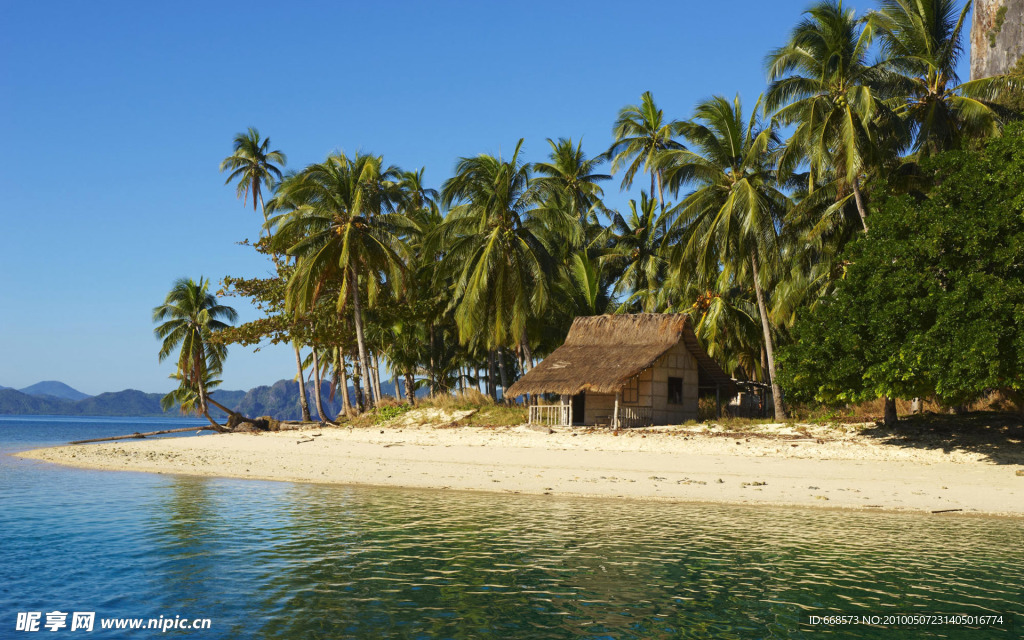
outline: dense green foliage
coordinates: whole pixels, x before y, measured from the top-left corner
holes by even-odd
[[[735,378],[770,384],[778,417],[786,416],[782,398],[839,400],[929,394],[952,400],[1004,385],[1011,370],[981,372],[981,361],[1006,342],[996,328],[975,331],[975,342],[959,337],[956,348],[939,345],[954,338],[949,326],[915,342],[928,319],[917,314],[917,295],[938,299],[927,283],[891,282],[859,266],[909,247],[907,279],[951,267],[942,261],[964,252],[954,226],[930,220],[941,212],[889,193],[926,193],[946,154],[998,136],[1009,111],[993,101],[1023,84],[1007,76],[961,83],[955,71],[965,51],[964,20],[969,7],[954,0],[879,0],[873,10],[862,12],[835,0],[814,3],[766,57],[767,93],[757,100],[716,96],[700,101],[687,119],[666,114],[647,91],[611,119],[612,147],[588,156],[579,140],[548,138],[549,156],[530,163],[522,139],[511,154],[461,156],[438,192],[426,186],[423,171],[406,171],[375,154],[336,154],[286,175],[278,168],[286,159],[253,129],[235,136],[234,153],[223,161],[243,198],[269,191],[257,250],[271,257],[277,272],[270,278],[225,278],[224,293],[250,298],[267,317],[217,332],[212,345],[288,342],[294,346],[303,415],[310,414],[301,384],[310,375],[314,389],[354,389],[347,413],[372,408],[385,397],[381,377],[392,377],[393,394],[413,401],[418,389],[441,393],[483,387],[493,399],[562,342],[576,315],[649,312],[689,313],[704,348]],[[606,205],[602,185],[616,175],[623,189],[648,185],[620,212]],[[792,343],[794,322],[800,331],[785,390],[776,374],[775,351]],[[866,288],[863,309],[826,321],[855,283]],[[801,341],[812,347],[853,354],[799,368]],[[1008,299],[993,282],[976,279],[957,283],[961,294]],[[981,354],[973,366],[954,363],[957,347]],[[890,306],[886,291],[899,285],[906,302]],[[319,393],[312,396],[322,418],[330,420]],[[911,251],[925,237],[932,248]],[[972,379],[955,384],[951,371]],[[986,233],[1008,229],[995,221]],[[810,345],[814,321],[822,328]],[[859,356],[863,342],[875,344]]]
[[[796,322],[793,343],[783,351],[782,376],[792,399],[823,402],[854,401],[885,395],[892,397],[935,396],[947,404],[965,403],[992,389],[1024,390],[1024,125],[1016,124],[978,151],[948,151],[923,164],[923,171],[934,187],[925,195],[903,195],[884,199],[873,214],[871,235],[856,240],[845,255],[849,266],[834,292]]]

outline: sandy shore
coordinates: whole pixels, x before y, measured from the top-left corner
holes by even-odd
[[[885,444],[851,430],[830,431],[828,437],[808,430],[734,434],[679,428],[637,430],[615,433],[566,428],[547,435],[524,427],[444,427],[405,423],[369,428],[313,428],[298,431],[137,440],[48,448],[19,453],[20,457],[84,468],[307,482],[684,501],[741,503],[928,512],[955,510],[943,515],[972,514],[1024,516],[1024,447],[1013,447],[1005,454],[930,446]]]

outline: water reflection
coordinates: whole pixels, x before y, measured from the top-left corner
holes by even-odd
[[[268,545],[253,559],[266,568],[252,601],[264,617],[258,635],[275,638],[400,637],[724,637],[794,636],[801,615],[826,609],[1000,611],[1021,611],[1021,582],[1015,567],[1024,565],[1019,524],[1001,520],[932,520],[913,516],[600,501],[289,485],[278,528],[267,532]],[[871,637],[871,629],[857,629],[847,637]],[[958,637],[955,628],[943,637]]]
[[[913,634],[860,627],[837,630],[836,637],[1018,638],[1024,618],[1024,523],[1019,520],[678,504],[324,486],[81,471],[0,459],[0,530],[4,535],[0,582],[1,626],[17,611],[95,610],[99,616],[155,616],[164,614],[212,618],[214,626],[202,639],[419,638],[812,638],[826,632],[799,627],[801,617],[826,610],[1016,612],[1018,629],[980,631],[949,627]],[[126,636],[96,631],[94,638]]]

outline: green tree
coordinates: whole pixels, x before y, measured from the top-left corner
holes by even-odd
[[[887,106],[884,99],[889,96],[885,75],[868,61],[873,32],[839,1],[826,0],[813,6],[792,31],[787,43],[769,54],[766,62],[770,84],[763,107],[782,126],[795,126],[794,131],[781,155],[781,169],[787,173],[803,162],[808,166],[807,183],[809,193],[834,179],[837,184],[836,195],[843,200],[853,196],[863,228],[867,230],[867,211],[860,187],[863,176],[896,155],[904,141],[898,119]]]
[[[889,397],[934,396],[951,406],[965,403],[992,389],[1024,390],[1024,200],[1024,125],[1008,126],[1002,138],[990,140],[982,151],[955,151],[942,153],[923,163],[924,172],[934,186],[926,196],[905,195],[880,201],[870,240],[859,238],[846,249],[846,276],[837,283],[835,293],[798,318],[793,330],[794,340],[781,356],[781,373],[786,390],[794,399],[831,403],[855,402],[883,395]]]
[[[999,134],[1001,122],[996,108],[991,101],[1012,84],[1008,76],[998,76],[960,83],[956,70],[963,52],[963,28],[972,3],[968,0],[958,12],[956,0],[881,0],[879,10],[869,14],[869,22],[880,37],[886,67],[898,74],[899,94],[892,100],[895,112],[907,120],[915,134],[913,149],[921,158],[943,151],[960,148],[965,140],[974,140]]]
[[[630,213],[627,218],[617,212],[613,214],[610,227],[612,232],[612,248],[603,260],[619,274],[613,291],[615,295],[627,295],[630,299],[623,305],[624,309],[638,302],[644,312],[656,312],[657,293],[663,284],[666,262],[663,250],[667,229],[664,220],[659,217],[656,207],[657,201],[642,191],[639,205],[634,199],[629,202]]]
[[[549,138],[547,141],[552,148],[548,162],[534,163],[532,169],[537,176],[535,182],[542,192],[541,196],[556,194],[573,209],[577,217],[583,219],[601,200],[604,193],[598,183],[612,179],[609,175],[597,173],[597,169],[604,161],[604,157],[588,158],[582,150],[582,140],[574,146],[572,139],[560,138],[556,142]]]
[[[657,160],[660,153],[666,150],[683,148],[674,138],[678,122],[674,121],[666,121],[662,110],[657,108],[651,92],[643,92],[640,105],[628,105],[620,110],[613,127],[613,134],[615,141],[606,154],[612,161],[611,171],[613,175],[625,167],[625,171],[622,181],[622,188],[627,189],[631,186],[636,175],[641,169],[650,173],[651,177],[650,193],[652,197],[657,186],[662,212],[665,208],[664,189],[662,172],[657,168]]]
[[[194,407],[196,412],[206,417],[217,430],[225,430],[210,416],[208,406],[211,403],[229,413],[234,413],[209,398],[208,388],[214,376],[220,373],[227,351],[226,346],[211,341],[212,335],[230,326],[224,321],[233,322],[237,320],[237,314],[233,308],[219,304],[217,298],[209,292],[209,282],[201,277],[198,283],[188,277],[175,281],[163,304],[153,309],[153,321],[160,323],[153,332],[162,342],[158,360],[162,362],[178,350],[177,371],[172,377],[179,381],[179,400],[183,400],[191,394],[189,405]]]
[[[257,209],[257,199],[261,207],[265,207],[263,197],[263,187],[271,191],[276,183],[283,177],[279,166],[286,164],[286,155],[278,150],[269,150],[270,138],[261,138],[258,129],[251,127],[244,133],[237,133],[233,141],[233,153],[220,163],[220,172],[231,171],[225,184],[238,180],[237,195],[246,203],[248,197],[252,196],[254,213]]]
[[[452,283],[452,301],[461,344],[468,345],[477,341],[488,351],[496,351],[504,388],[510,385],[501,349],[506,348],[518,351],[525,345],[527,323],[540,317],[548,302],[553,264],[544,236],[551,230],[563,237],[572,235],[579,222],[565,209],[548,209],[544,220],[535,215],[539,198],[538,187],[531,182],[529,167],[520,160],[521,139],[509,161],[488,154],[460,159],[454,176],[444,183],[441,193],[442,204],[450,209],[443,224],[432,235],[432,246],[444,252],[444,260],[435,277],[435,286]]]
[[[373,390],[365,333],[361,287],[367,290],[367,304],[373,305],[380,287],[385,279],[400,280],[407,248],[401,236],[415,231],[415,226],[407,217],[396,211],[401,192],[398,185],[401,173],[395,166],[385,167],[380,156],[357,154],[351,158],[339,153],[328,157],[324,162],[311,165],[279,184],[277,196],[269,207],[277,214],[267,222],[273,233],[272,247],[297,258],[295,271],[288,283],[286,297],[287,310],[301,315],[311,309],[329,282],[338,282],[337,309],[340,314],[351,300],[361,376]]]
[[[714,282],[724,269],[735,280],[750,282],[755,290],[777,418],[786,416],[775,372],[774,345],[766,301],[765,287],[779,261],[777,229],[789,205],[788,197],[780,190],[772,158],[778,140],[772,127],[762,127],[757,120],[760,99],[748,121],[744,118],[739,95],[732,102],[718,95],[699,104],[693,119],[679,126],[690,148],[665,152],[662,159],[668,185],[673,191],[690,186],[694,190],[677,205],[672,233],[678,248],[674,264],[675,269],[692,269],[698,283]]]

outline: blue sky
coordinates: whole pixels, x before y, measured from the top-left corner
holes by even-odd
[[[713,94],[741,95],[750,107],[764,87],[763,56],[783,41],[808,1],[649,2],[637,9],[624,2],[301,2],[285,3],[5,2],[0,27],[0,217],[0,385],[22,387],[44,379],[59,379],[87,393],[133,388],[151,392],[169,390],[172,364],[158,365],[150,315],[177,277],[255,276],[269,272],[269,264],[236,242],[257,236],[261,217],[242,205],[217,169],[235,133],[256,125],[297,169],[338,150],[374,152],[405,168],[426,167],[427,182],[439,187],[460,156],[511,150],[522,136],[527,161],[544,159],[548,137],[581,137],[590,156],[606,150],[616,111],[650,89],[669,118],[687,118],[696,102]],[[224,388],[244,389],[294,375],[294,356],[286,348],[232,348],[225,370]],[[617,181],[606,188],[611,206],[623,207],[630,194],[619,194]],[[246,320],[257,316],[243,301],[228,298]],[[864,10],[874,5],[866,0],[852,5]]]

